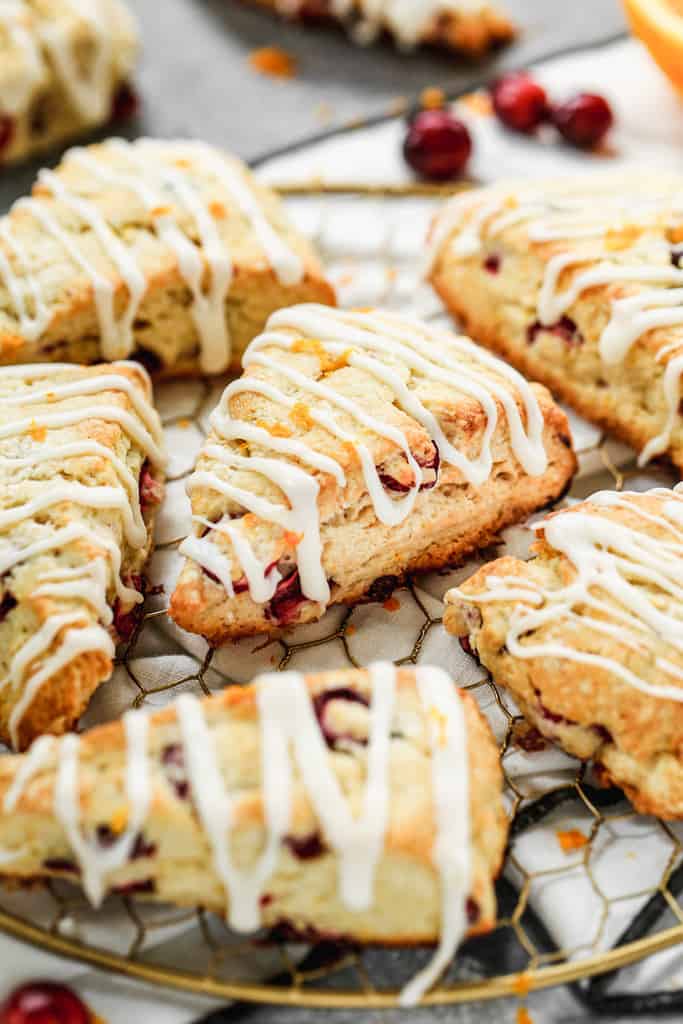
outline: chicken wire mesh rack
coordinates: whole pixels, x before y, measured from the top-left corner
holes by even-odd
[[[505,552],[524,553],[529,533],[521,526],[505,531],[499,542],[458,568],[409,578],[399,591],[374,594],[376,601],[353,608],[332,608],[320,623],[294,629],[274,639],[248,640],[217,650],[176,627],[166,616],[166,602],[180,559],[176,549],[190,522],[184,485],[225,381],[166,382],[156,392],[171,455],[167,497],[158,522],[157,549],[150,566],[150,587],[140,621],[120,654],[113,680],[99,690],[84,721],[88,726],[117,716],[130,706],[156,708],[184,691],[207,694],[230,683],[243,683],[262,670],[341,668],[362,665],[383,655],[401,664],[440,663],[477,698],[498,739],[512,826],[504,871],[498,885],[499,918],[492,934],[467,942],[437,986],[424,999],[430,1004],[488,999],[601,975],[577,988],[580,998],[595,1010],[683,1008],[683,993],[671,988],[648,996],[614,995],[607,988],[616,970],[683,941],[683,828],[635,814],[618,791],[595,788],[585,767],[549,747],[521,718],[505,693],[446,635],[441,624],[442,594],[482,563]],[[102,910],[94,912],[73,885],[55,880],[41,889],[0,889],[0,930],[50,951],[123,975],[170,988],[242,1001],[330,1007],[395,1006],[399,989],[424,962],[429,950],[359,949],[328,937],[304,948],[283,931],[255,937],[234,936],[219,918],[199,910],[178,910],[149,904],[136,892],[110,897]],[[305,187],[290,189],[287,203],[294,220],[317,243],[343,306],[381,305],[439,322],[445,316],[439,302],[419,277],[420,252],[437,197],[375,186],[352,197]],[[604,487],[637,489],[672,480],[664,467],[639,472],[630,452],[581,420],[571,418],[581,468],[565,504]],[[564,918],[579,904],[585,911],[569,928]]]

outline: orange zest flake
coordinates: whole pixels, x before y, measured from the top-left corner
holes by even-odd
[[[226,219],[227,211],[225,206],[221,201],[214,200],[209,205],[209,209],[213,217],[218,220]]]
[[[490,95],[482,90],[465,95],[458,101],[467,108],[471,113],[485,117],[492,116],[493,112],[493,107]]]
[[[188,429],[192,424],[192,420],[188,418],[184,417],[176,421],[178,422],[175,424],[181,429]]]
[[[45,441],[47,434],[47,429],[45,426],[38,424],[36,420],[32,420],[28,432],[32,439],[40,444]]]
[[[270,46],[253,50],[249,55],[249,62],[253,69],[261,74],[281,78],[291,78],[295,76],[297,71],[297,62],[289,53],[277,46]]]
[[[289,413],[289,417],[299,428],[308,430],[313,427],[314,422],[310,414],[308,406],[302,402],[296,402]]]
[[[299,338],[294,341],[291,347],[290,351],[296,353],[315,354],[321,361],[326,357],[326,352],[322,343],[319,339],[311,338]]]
[[[116,834],[122,833],[126,828],[128,821],[128,811],[124,806],[115,811],[110,820],[110,829]]]
[[[346,349],[337,356],[329,356],[325,364],[325,371],[329,373],[347,366],[352,353],[352,349]]]
[[[285,531],[283,537],[283,541],[286,547],[291,548],[295,548],[299,545],[303,538],[303,534],[299,534],[292,531]]]
[[[524,1007],[519,1007],[517,1010],[517,1024],[534,1024],[533,1019],[530,1014],[528,1010]]]
[[[613,229],[608,231],[605,238],[605,246],[608,251],[619,251],[633,246],[642,233],[642,229],[636,225],[628,225],[618,229]]]
[[[357,627],[353,624],[349,624],[346,628],[346,636],[353,636],[357,631]]]
[[[582,848],[587,845],[589,841],[585,834],[576,829],[562,831],[557,831],[556,836],[559,844],[564,853],[569,853]]]
[[[439,109],[444,106],[446,99],[445,95],[442,89],[433,86],[423,89],[420,95],[420,105],[425,109]]]
[[[397,598],[392,596],[383,602],[383,608],[387,611],[393,613],[399,610],[401,606],[400,602]]]
[[[284,438],[291,437],[293,433],[292,429],[285,424],[279,423],[270,423],[259,418],[256,425],[268,432],[271,436]]]
[[[158,218],[162,217],[167,216],[171,213],[171,207],[162,205],[153,208],[150,212],[153,218]]]
[[[517,975],[513,984],[514,992],[520,996],[524,996],[528,994],[531,988],[531,981],[529,975],[526,973],[521,973]]]

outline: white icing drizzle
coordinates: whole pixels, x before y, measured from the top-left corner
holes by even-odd
[[[88,485],[56,476],[38,493],[0,511],[0,532],[12,530],[10,536],[0,538],[0,572],[4,573],[26,561],[80,542],[94,546],[95,554],[82,565],[61,567],[38,574],[32,595],[88,604],[100,622],[88,625],[82,609],[51,615],[13,655],[6,678],[0,680],[0,689],[10,686],[16,696],[8,722],[12,744],[18,745],[21,721],[43,685],[84,652],[98,651],[111,660],[115,648],[107,629],[113,618],[107,595],[111,579],[118,597],[127,607],[142,600],[141,594],[120,580],[121,550],[106,524],[73,523],[45,534],[33,518],[65,501],[94,509],[110,509],[120,514],[125,539],[133,548],[146,545],[147,530],[140,505],[138,480],[111,448],[87,438],[71,441],[25,443],[35,430],[79,425],[90,419],[117,422],[155,465],[164,464],[162,428],[139,388],[113,366],[79,379],[67,379],[79,371],[72,366],[20,366],[0,370],[0,379],[17,379],[27,385],[1,398],[4,408],[17,411],[17,417],[0,425],[0,439],[11,442],[0,456],[0,465],[20,478],[14,485],[20,488],[31,481],[30,471],[44,463],[57,463],[90,456],[106,461],[114,473],[116,484]],[[72,402],[68,409],[22,416],[37,405],[50,407],[66,401]],[[123,392],[135,410],[135,416],[105,397]]]
[[[55,747],[57,741],[53,736],[45,735],[37,738],[21,761],[20,766],[12,782],[5,795],[3,803],[3,813],[8,814],[14,811],[29,783],[46,765]]]
[[[301,337],[314,339],[324,352],[376,377],[393,395],[395,403],[424,427],[444,462],[455,467],[470,484],[482,485],[493,469],[492,440],[498,421],[498,403],[502,405],[509,426],[513,451],[526,473],[540,476],[548,466],[543,440],[544,419],[533,391],[521,375],[468,340],[421,324],[418,320],[381,313],[348,313],[310,304],[279,311],[270,318],[266,331],[250,344],[242,365],[264,367],[285,381],[291,391],[251,374],[229,384],[210,420],[213,431],[222,442],[245,441],[291,458],[294,462],[258,455],[242,456],[226,444],[208,443],[201,454],[218,465],[208,469],[201,465],[188,482],[188,492],[204,486],[219,492],[245,509],[302,537],[295,551],[303,595],[315,601],[328,602],[329,588],[321,559],[320,520],[317,504],[319,485],[311,470],[331,475],[342,489],[347,481],[341,464],[298,438],[274,437],[265,428],[231,417],[230,400],[242,393],[258,393],[292,411],[301,394],[313,396],[314,402],[306,411],[312,422],[355,449],[361,464],[365,485],[378,520],[392,527],[404,521],[416,504],[424,478],[404,430],[371,414],[359,401],[275,358],[270,349],[290,349]],[[486,425],[479,454],[471,459],[448,440],[436,416],[422,402],[416,390],[422,380],[437,381],[475,399],[485,411]],[[389,441],[404,457],[412,475],[412,484],[402,498],[388,496],[368,443],[338,421],[339,412],[361,429]],[[192,537],[179,550],[218,577],[232,596],[232,560],[217,550],[211,539]],[[233,484],[218,468],[256,472],[270,480],[286,496],[289,508]],[[240,551],[232,544],[239,561],[249,560],[245,538],[234,525],[228,535],[243,540]],[[514,395],[522,399],[526,424],[522,420]],[[196,516],[194,521],[202,531],[208,524]],[[252,598],[256,600],[251,574],[247,573]]]
[[[111,27],[103,16],[103,11],[99,0],[66,0],[75,15],[87,23],[94,42],[94,53],[88,75],[84,75],[83,69],[77,60],[67,23],[54,18],[38,19],[36,30],[51,59],[59,77],[76,109],[84,120],[95,123],[106,120],[110,108],[113,80],[113,60]]]
[[[126,795],[128,803],[126,827],[111,845],[103,846],[96,838],[83,835],[80,823],[80,790],[78,777],[80,738],[73,734],[63,737],[59,743],[58,767],[54,793],[54,814],[61,825],[80,866],[84,891],[94,906],[99,906],[106,893],[108,876],[125,865],[130,858],[136,841],[148,818],[152,795],[148,749],[149,719],[145,713],[130,710],[123,717],[123,725],[126,737]]]
[[[231,349],[226,310],[226,302],[233,276],[232,256],[221,222],[236,216],[245,220],[280,282],[287,286],[299,283],[306,272],[302,259],[290,248],[268,218],[247,181],[220,153],[201,143],[180,141],[171,143],[142,138],[131,144],[116,138],[106,142],[104,151],[114,155],[124,168],[112,167],[90,151],[79,148],[70,150],[65,157],[66,168],[72,166],[100,186],[132,192],[142,204],[159,239],[174,255],[182,279],[191,294],[191,314],[199,337],[200,367],[204,373],[220,373],[230,365]],[[32,215],[85,275],[92,285],[104,359],[113,360],[128,356],[135,348],[135,320],[147,290],[147,278],[140,261],[144,246],[132,244],[108,222],[105,211],[70,185],[65,176],[42,170],[38,181],[54,198],[50,203],[40,196],[19,200],[14,207]],[[32,272],[30,261],[11,231],[11,220],[0,227],[0,237],[8,247],[11,259],[0,250],[0,282],[5,284],[19,320],[19,328],[29,341],[37,341],[51,318],[38,276]],[[107,260],[125,285],[129,296],[120,317],[115,313],[116,278],[104,269],[101,260],[90,257],[76,236],[66,229],[59,214],[63,208],[89,228]],[[218,184],[220,197],[228,197],[228,207],[205,196],[209,186],[200,180],[199,173]],[[174,201],[196,229],[197,241],[178,222],[169,201]]]
[[[659,511],[653,514],[641,505],[643,495],[634,493],[599,492],[587,500],[598,507],[622,508],[642,521],[642,526],[635,526],[603,516],[582,504],[536,525],[552,548],[565,555],[576,571],[576,578],[552,591],[542,587],[533,580],[492,575],[486,578],[487,590],[480,594],[463,594],[458,588],[451,592],[464,600],[478,603],[502,601],[519,602],[512,611],[505,643],[512,656],[527,659],[543,657],[561,658],[600,668],[614,678],[651,697],[683,702],[683,669],[660,653],[664,644],[683,657],[683,484],[673,490],[655,489],[646,493],[659,499]],[[620,660],[582,650],[579,630],[582,625],[617,639],[622,646],[640,650],[646,659],[657,667],[657,675],[672,682],[652,683],[638,674]],[[572,645],[558,639],[536,642],[525,634],[552,624],[570,623],[576,627]],[[648,523],[665,533],[657,537],[647,529]],[[601,612],[603,617],[591,616],[590,611]]]
[[[459,197],[449,203],[439,219],[432,237],[429,266],[433,267],[447,241],[456,233],[451,243],[452,252],[466,258],[482,250],[484,237],[494,239],[512,225],[528,222],[528,236],[532,242],[587,240],[591,247],[557,253],[547,261],[538,300],[538,322],[547,327],[555,323],[591,288],[613,284],[631,283],[644,286],[634,294],[610,299],[610,316],[599,337],[598,350],[605,367],[623,364],[633,346],[648,332],[657,329],[683,326],[683,269],[672,265],[644,263],[642,249],[634,262],[622,262],[626,250],[620,250],[619,257],[613,259],[605,246],[597,259],[595,245],[611,231],[627,230],[635,225],[648,226],[648,219],[669,214],[683,223],[683,187],[644,197],[619,190],[617,196],[601,190],[597,196],[544,196],[540,193],[524,191],[513,209],[508,209],[510,196],[502,189],[492,191],[492,196],[468,216],[469,198]],[[659,348],[657,362],[666,363],[661,382],[666,410],[661,431],[649,441],[638,457],[641,466],[668,449],[679,418],[683,369],[683,337]],[[574,274],[569,285],[560,291],[560,278],[566,270],[578,267],[584,262],[592,265]],[[683,252],[683,245],[666,245],[665,258]],[[653,249],[654,256],[661,257],[661,252]]]

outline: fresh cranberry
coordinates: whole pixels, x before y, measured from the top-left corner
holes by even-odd
[[[420,490],[425,490],[432,489],[437,483],[440,464],[440,453],[436,444],[432,442],[433,450],[433,454],[426,460],[415,457],[421,468],[434,471],[435,475],[434,480],[421,484]],[[400,493],[406,493],[411,490],[411,486],[400,481],[391,475],[383,472],[378,472],[378,476],[384,487],[388,490]]]
[[[157,374],[162,368],[163,364],[161,358],[155,353],[150,350],[143,347],[138,347],[132,354],[131,358],[140,363],[151,374]]]
[[[288,836],[283,839],[283,843],[287,846],[295,857],[300,860],[307,860],[314,859],[324,854],[328,850],[325,845],[319,832],[315,832],[301,838],[292,836]]]
[[[11,143],[14,136],[15,126],[14,119],[7,115],[0,115],[0,157],[4,150],[8,148]]]
[[[139,489],[140,501],[143,511],[148,507],[160,504],[163,498],[164,490],[163,484],[154,477],[149,461],[145,460],[141,469],[139,483]]]
[[[359,703],[367,708],[368,702],[362,695],[346,686],[321,692],[313,698],[313,707],[323,735],[328,746],[333,750],[340,739],[355,739],[348,734],[340,734],[326,725],[326,710],[329,703],[333,701],[346,701],[352,703]]]
[[[92,1018],[90,1013],[78,996],[65,986],[46,981],[39,981],[26,984],[14,990],[0,1009],[0,1024],[90,1024]]]
[[[502,77],[492,86],[491,93],[495,113],[505,126],[515,131],[528,134],[534,132],[548,115],[548,102],[546,93],[542,86],[526,72],[515,72]]]
[[[68,872],[76,874],[80,874],[80,870],[75,862],[66,858],[49,858],[43,861],[43,866],[47,871],[62,872]]]
[[[671,252],[671,261],[672,265],[678,268],[681,268],[683,264],[683,248],[675,250]]]
[[[17,606],[17,599],[7,590],[0,601],[0,623],[2,623],[10,612]]]
[[[287,625],[295,619],[300,605],[306,600],[302,592],[300,582],[298,570],[296,570],[278,584],[274,595],[270,602],[268,613],[281,625]]]
[[[599,95],[587,93],[580,93],[569,100],[554,107],[552,112],[553,122],[564,139],[576,147],[589,149],[596,146],[604,139],[612,125],[614,120],[611,108],[607,101]]]
[[[421,111],[411,120],[403,148],[405,160],[416,173],[425,178],[436,180],[447,180],[462,174],[472,152],[472,140],[466,125],[446,110],[435,109]]]
[[[137,114],[139,109],[140,103],[138,95],[130,84],[124,82],[118,88],[113,98],[111,108],[110,119],[114,121],[120,121],[129,119]]]
[[[472,897],[468,897],[466,904],[466,912],[469,924],[471,925],[475,925],[481,916],[481,912],[478,904]]]
[[[501,266],[501,257],[496,254],[492,254],[487,256],[483,264],[485,270],[491,274],[495,274],[499,273]]]
[[[565,341],[569,346],[582,345],[584,342],[583,334],[579,331],[577,324],[569,316],[564,316],[553,325],[543,325],[537,320],[528,327],[527,332],[527,340],[528,344],[533,344],[538,334],[542,331],[553,334]]]

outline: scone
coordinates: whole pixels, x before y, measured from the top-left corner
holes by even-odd
[[[0,758],[0,843],[3,875],[20,880],[58,876],[80,881],[95,906],[107,892],[137,893],[178,905],[200,905],[223,915],[237,932],[280,926],[309,940],[322,937],[398,945],[440,942],[435,957],[404,991],[404,1001],[415,1001],[449,963],[463,935],[490,931],[496,919],[493,880],[500,869],[508,826],[501,799],[502,777],[494,739],[474,700],[437,668],[399,669],[380,663],[367,669],[303,675],[294,672],[264,675],[247,687],[232,687],[204,701],[187,694],[153,716],[129,711],[120,722],[58,740],[42,737],[27,755]]]
[[[527,375],[546,384],[556,396],[639,450],[641,464],[663,453],[683,470],[683,419],[680,408],[683,367],[683,176],[632,173],[534,183],[499,184],[455,199],[445,206],[434,227],[431,281],[454,314],[477,340],[501,354]]]
[[[289,223],[275,194],[259,185],[240,161],[202,143],[143,139],[133,143],[112,139],[102,144],[69,151],[55,172],[41,171],[31,197],[19,200],[0,222],[0,363],[67,361],[86,363],[135,357],[151,371],[165,374],[218,373],[237,366],[247,342],[261,330],[272,310],[299,301],[334,302],[334,296],[307,241]]]
[[[462,638],[500,685],[509,688],[521,710],[542,734],[583,760],[594,759],[600,777],[623,788],[639,811],[667,818],[683,819],[683,486],[674,490],[658,489],[643,493],[600,492],[582,503],[550,516],[538,526],[539,536],[529,563],[506,557],[485,566],[459,588],[449,591],[444,619],[447,630]]]
[[[111,674],[115,640],[131,634],[144,588],[143,570],[150,549],[154,512],[163,495],[163,441],[159,419],[151,404],[151,384],[143,368],[129,362],[88,368],[62,364],[0,368],[0,739],[22,749],[38,734],[63,732],[77,721],[97,685]]]
[[[0,164],[18,161],[108,122],[131,96],[129,80],[139,49],[137,27],[125,4],[117,0],[3,0],[0,4]]]
[[[284,17],[341,22],[347,27],[356,41],[362,44],[370,43],[383,33],[389,34],[402,49],[410,49],[423,44],[430,44],[478,57],[495,47],[511,40],[516,34],[515,26],[500,6],[487,0],[416,0],[408,4],[399,0],[296,0],[251,0],[262,6],[272,9]]]
[[[228,385],[211,419],[211,430],[188,484],[195,530],[179,549],[188,559],[171,600],[170,613],[178,624],[215,642],[318,619],[330,604],[386,597],[407,571],[443,568],[491,541],[502,527],[553,501],[566,489],[576,466],[566,417],[545,391],[464,338],[388,312],[344,312],[306,304],[277,312],[243,356],[244,376]]]

